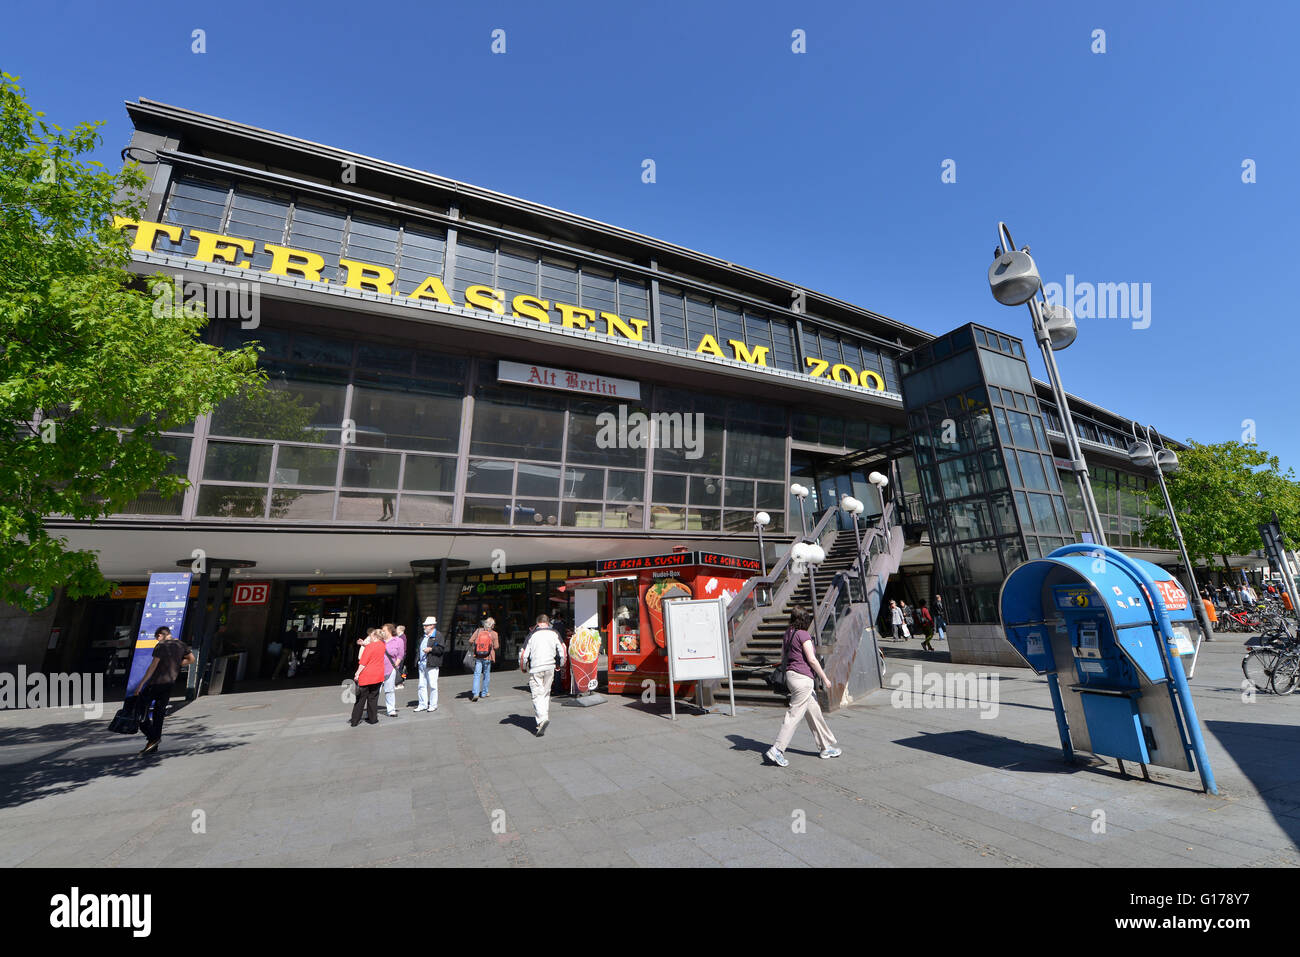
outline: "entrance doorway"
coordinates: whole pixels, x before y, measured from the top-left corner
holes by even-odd
[[[827,508],[836,507],[844,494],[859,499],[865,507],[862,520],[870,522],[880,515],[880,494],[866,477],[873,471],[881,471],[889,475],[890,464],[888,460],[868,452],[860,453],[855,456],[831,455],[811,451],[793,450],[791,456],[791,482],[805,485],[811,492],[804,505],[810,530]],[[796,530],[800,503],[792,496],[790,506],[791,528]],[[846,529],[852,527],[848,516],[841,514],[836,519],[836,527]]]
[[[310,590],[325,591],[331,586],[294,586],[290,588],[278,640],[291,657],[296,673],[334,677],[353,674],[357,660],[356,640],[363,637],[369,629],[395,620],[397,585],[367,585],[367,594],[310,594]],[[269,666],[268,676],[288,669],[280,668],[282,656],[267,656],[263,671]]]

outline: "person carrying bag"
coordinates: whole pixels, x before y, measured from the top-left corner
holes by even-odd
[[[470,639],[470,649],[466,661],[472,656],[474,675],[470,701],[476,701],[481,697],[489,697],[491,668],[495,661],[495,654],[499,647],[499,638],[494,629],[495,621],[489,617]]]
[[[797,608],[791,613],[789,628],[783,641],[783,660],[787,663],[785,667],[785,681],[790,693],[789,707],[776,741],[764,755],[766,759],[781,767],[789,766],[784,753],[801,719],[805,719],[820,750],[820,757],[826,759],[838,757],[842,752],[825,721],[815,694],[815,678],[820,679],[824,686],[829,687],[829,681],[816,656],[812,637],[807,629],[812,618],[806,608]]]

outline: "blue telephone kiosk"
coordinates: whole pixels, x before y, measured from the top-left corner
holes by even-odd
[[[1063,546],[1042,559],[1021,564],[1005,580],[999,601],[1002,626],[1009,642],[1037,674],[1046,675],[1066,760],[1072,762],[1075,749],[1116,758],[1123,774],[1125,760],[1139,763],[1146,777],[1148,764],[1199,773],[1206,792],[1218,794],[1181,659],[1194,654],[1201,630],[1184,589],[1163,569],[1110,548],[1085,543]]]

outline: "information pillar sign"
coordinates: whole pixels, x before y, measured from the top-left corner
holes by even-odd
[[[175,638],[180,639],[182,635],[190,591],[192,575],[187,572],[151,574],[145,598],[144,608],[139,626],[128,677],[128,689],[135,689],[147,670],[156,644],[155,633],[159,627],[168,627]]]

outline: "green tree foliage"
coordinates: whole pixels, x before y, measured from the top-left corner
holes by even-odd
[[[99,571],[95,553],[74,550],[46,528],[50,515],[90,521],[119,511],[150,489],[165,498],[185,488],[184,477],[168,473],[170,457],[157,450],[160,431],[182,427],[223,399],[259,382],[255,347],[229,351],[204,344],[199,337],[207,320],[199,309],[155,309],[155,300],[128,270],[130,244],[112,222],[115,215],[140,218],[145,177],[132,163],[115,175],[82,158],[99,144],[98,124],[83,124],[67,132],[31,110],[15,77],[0,73],[0,599],[34,610],[54,588],[65,587],[71,598],[102,593],[110,586]]]
[[[1214,444],[1200,444],[1189,440],[1189,448],[1178,452],[1180,469],[1165,476],[1170,496],[1191,559],[1208,562],[1220,555],[1226,568],[1228,555],[1247,554],[1262,547],[1258,526],[1271,520],[1272,513],[1276,510],[1285,534],[1300,534],[1300,488],[1291,469],[1282,474],[1278,458],[1255,446],[1234,441]],[[1154,482],[1148,492],[1151,501],[1160,511],[1146,522],[1145,532],[1157,547],[1173,549],[1177,547],[1158,487]]]

